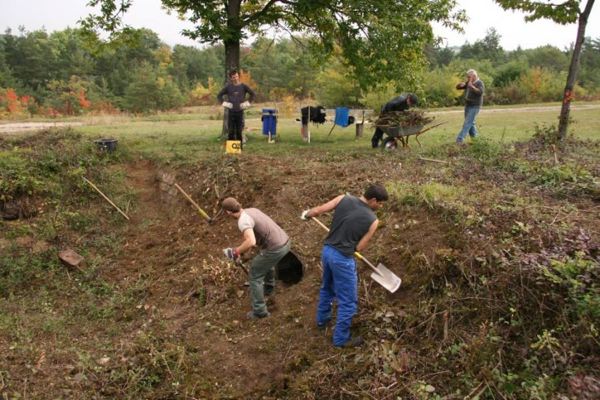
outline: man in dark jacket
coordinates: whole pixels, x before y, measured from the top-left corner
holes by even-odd
[[[248,86],[240,81],[239,73],[234,69],[229,73],[230,81],[218,94],[217,98],[219,102],[222,102],[222,106],[228,109],[228,140],[238,140],[242,143],[242,133],[244,125],[244,109],[250,108],[250,103],[254,101],[255,95],[254,91]],[[227,96],[227,101],[224,101],[224,96]],[[246,94],[250,95],[247,101]]]
[[[388,112],[406,111],[411,107],[418,105],[418,97],[412,93],[407,94],[398,96],[391,100],[383,106],[380,116]],[[375,148],[379,147],[379,142],[382,140],[384,132],[380,127],[377,127],[374,134],[372,138],[372,147]]]
[[[362,338],[358,336],[352,338],[350,332],[351,321],[358,308],[358,278],[354,253],[365,249],[376,230],[379,222],[374,212],[388,199],[388,193],[383,186],[374,184],[369,186],[361,197],[356,197],[348,194],[340,195],[321,205],[302,212],[301,219],[306,220],[335,209],[330,230],[323,247],[321,260],[323,268],[323,273],[317,312],[317,325],[320,329],[325,328],[332,318],[332,301],[337,300],[337,312],[336,323],[333,338],[333,344],[337,347],[352,347],[362,344]]]

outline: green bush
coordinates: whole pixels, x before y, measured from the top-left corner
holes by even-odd
[[[426,73],[424,79],[424,91],[426,94],[426,105],[433,107],[441,107],[450,106],[458,104],[462,91],[458,91],[455,87],[457,83],[461,80],[457,75],[448,68],[444,67],[433,70]]]
[[[387,82],[372,89],[364,93],[361,99],[361,103],[367,108],[374,110],[377,115],[383,106],[387,102],[398,95],[396,88],[396,84],[392,82]]]
[[[577,319],[584,318],[589,319],[596,327],[600,322],[600,286],[598,283],[598,277],[600,277],[600,265],[594,260],[587,258],[579,251],[574,257],[567,257],[561,260],[556,259],[551,261],[551,265],[543,269],[544,276],[552,282],[565,288],[569,295],[568,300],[572,305],[576,315]]]
[[[499,156],[502,154],[503,149],[502,145],[498,143],[487,138],[478,137],[473,140],[471,145],[467,147],[467,153],[479,161],[485,164],[491,164],[497,161]]]
[[[42,182],[32,173],[29,159],[24,151],[17,149],[9,151],[0,151],[0,201],[9,201],[22,195],[32,195],[36,190],[42,186]]]
[[[347,106],[352,106],[357,104],[360,96],[360,89],[357,82],[348,78],[348,74],[343,72],[348,69],[344,67],[341,62],[333,59],[333,64],[318,75],[317,80],[318,84],[315,90],[315,95],[319,102],[326,107]]]

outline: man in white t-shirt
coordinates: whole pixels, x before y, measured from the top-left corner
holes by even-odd
[[[249,276],[252,310],[246,316],[251,319],[263,318],[269,316],[265,300],[265,295],[269,295],[274,290],[275,282],[275,266],[290,251],[290,239],[283,229],[268,216],[256,208],[243,209],[235,198],[229,197],[222,201],[222,206],[226,214],[238,220],[238,227],[243,236],[243,241],[239,246],[223,249],[225,256],[234,261],[238,261],[241,255],[254,247],[259,247],[259,253],[252,261]]]

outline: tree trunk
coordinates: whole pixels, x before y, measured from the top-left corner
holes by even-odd
[[[582,47],[585,37],[585,31],[590,14],[595,0],[588,0],[584,10],[579,16],[578,23],[577,37],[573,51],[567,78],[567,82],[563,94],[563,98],[559,120],[558,137],[559,141],[563,141],[566,139],[569,122],[570,104],[574,96],[573,91],[576,81]]]
[[[232,70],[239,70],[240,64],[240,45],[241,31],[242,29],[240,17],[241,7],[241,0],[229,0],[227,3],[227,35],[224,39],[225,53],[225,65],[226,69],[225,74],[225,80],[227,83],[228,73]]]
[[[240,63],[240,39],[241,35],[240,10],[241,0],[230,0],[227,4],[227,20],[228,36],[224,39],[225,55],[225,69],[224,84],[228,84],[228,76],[230,71],[235,70],[239,71]],[[228,109],[224,108],[222,135],[225,138],[228,134]]]

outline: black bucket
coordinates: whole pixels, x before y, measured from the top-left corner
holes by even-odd
[[[291,285],[299,283],[302,279],[304,274],[304,267],[302,263],[295,254],[290,250],[278,263],[275,268],[277,280],[279,280],[286,284]]]
[[[103,139],[99,139],[94,141],[97,145],[99,150],[108,152],[110,153],[116,150],[118,140],[116,139],[104,138]]]

